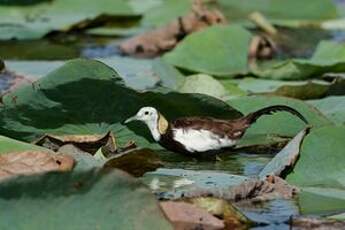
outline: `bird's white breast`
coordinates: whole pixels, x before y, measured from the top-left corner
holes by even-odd
[[[218,150],[225,147],[229,147],[233,146],[236,142],[235,140],[230,139],[226,137],[221,137],[207,130],[185,129],[173,129],[174,137],[174,139],[184,145],[186,149],[190,152],[203,152],[213,150]]]

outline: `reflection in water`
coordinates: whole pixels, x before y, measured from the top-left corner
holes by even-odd
[[[189,170],[213,170],[221,172],[225,172],[231,174],[241,175],[248,176],[253,176],[257,175],[266,164],[270,161],[273,156],[270,154],[265,155],[261,154],[230,153],[230,152],[225,153],[215,156],[211,156],[207,158],[198,159],[191,157],[165,151],[160,151],[159,154],[161,158],[164,163],[164,168],[179,168]]]
[[[142,179],[144,183],[148,184],[159,198],[175,198],[179,197],[181,192],[185,192],[197,187],[205,188],[209,186],[217,188],[225,188],[239,183],[244,177],[238,177],[230,174],[253,177],[257,176],[262,169],[270,160],[274,156],[270,155],[237,153],[224,153],[220,155],[201,159],[197,159],[190,157],[166,151],[158,152],[164,163],[165,168],[163,168],[151,173],[147,173]],[[289,229],[289,225],[286,223],[290,217],[299,214],[298,206],[294,200],[279,199],[260,203],[244,202],[236,203],[236,205],[245,215],[260,224],[250,229],[260,230],[283,229]]]
[[[293,200],[276,199],[276,200],[269,201],[264,203],[257,204],[247,203],[237,204],[236,206],[248,217],[258,223],[262,223],[262,225],[256,227],[250,228],[253,230],[260,230],[283,229],[288,229],[291,227],[286,223],[291,216],[295,216],[299,214],[299,210],[297,205],[295,201]]]

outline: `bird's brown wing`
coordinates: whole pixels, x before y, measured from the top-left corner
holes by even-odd
[[[221,137],[227,137],[231,139],[236,139],[242,136],[246,128],[243,123],[240,119],[234,120],[226,120],[216,119],[208,117],[189,117],[187,118],[181,118],[174,120],[171,124],[172,128],[182,128],[188,130],[188,129],[203,130],[208,130],[212,132]]]

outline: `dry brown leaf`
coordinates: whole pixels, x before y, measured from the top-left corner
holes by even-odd
[[[291,198],[299,192],[298,188],[288,184],[286,181],[279,177],[275,176],[268,176],[265,180],[251,179],[229,189],[223,190],[225,189],[199,189],[184,193],[184,197],[190,198],[194,197],[207,196],[219,198],[227,200],[235,201],[235,202],[244,200],[257,201],[262,201],[269,200],[277,198]]]
[[[120,44],[119,48],[123,54],[141,57],[155,57],[175,47],[177,43],[187,35],[215,24],[225,24],[226,22],[225,18],[221,12],[217,10],[209,10],[203,5],[202,1],[198,0],[193,2],[193,9],[186,15],[174,20],[168,24],[155,30],[144,33],[127,40]]]
[[[284,178],[287,174],[288,171],[292,170],[299,156],[301,146],[305,137],[309,132],[311,127],[308,126],[302,130],[292,139],[284,146],[284,148],[279,151],[275,156],[261,171],[258,175],[260,179],[266,179],[267,176],[270,175],[278,176]]]
[[[0,155],[0,181],[14,176],[21,175],[28,175],[45,172],[54,171],[71,171],[74,165],[74,160],[71,156],[64,154],[53,154],[48,152],[36,151],[26,151],[22,152],[16,152],[5,154]]]
[[[197,198],[186,199],[186,201],[206,210],[211,214],[220,218],[224,220],[225,225],[225,229],[248,229],[249,225],[250,227],[254,223],[243,214],[234,206],[229,202],[223,199],[208,197],[195,197]]]
[[[210,214],[205,210],[194,205],[184,202],[179,202],[167,201],[160,203],[162,209],[168,219],[173,225],[175,230],[191,230],[196,229],[211,230],[224,229],[225,225],[221,220],[215,217]]]
[[[107,156],[115,153],[127,151],[136,148],[135,142],[131,141],[126,145],[122,148],[118,148],[116,143],[116,139],[112,132],[108,132],[107,134],[103,135],[69,135],[61,136],[49,135],[45,135],[32,143],[34,144],[45,147],[54,151],[58,151],[60,147],[65,145],[72,144],[77,147],[83,151],[91,154],[95,154],[100,147]]]
[[[257,66],[257,60],[263,60],[272,59],[274,55],[277,51],[277,48],[273,40],[266,36],[259,36],[257,35],[252,38],[249,48],[248,56],[248,60],[249,64],[252,68],[256,68]]]
[[[345,229],[345,221],[341,221],[325,219],[321,219],[312,217],[294,217],[296,218],[292,218],[289,222],[291,229],[298,230],[307,230],[311,229],[316,230],[341,230]]]

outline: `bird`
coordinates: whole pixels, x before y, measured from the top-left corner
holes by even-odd
[[[162,147],[174,152],[193,155],[195,154],[219,151],[226,148],[234,148],[247,129],[263,115],[268,115],[280,111],[286,111],[296,116],[308,125],[308,122],[304,116],[296,110],[290,107],[283,105],[275,105],[263,108],[239,118],[230,120],[213,118],[214,117],[184,117],[176,119],[170,122],[154,107],[143,107],[133,116],[125,120],[124,124],[134,121],[140,121],[145,123],[148,127],[154,140],[159,143]]]

